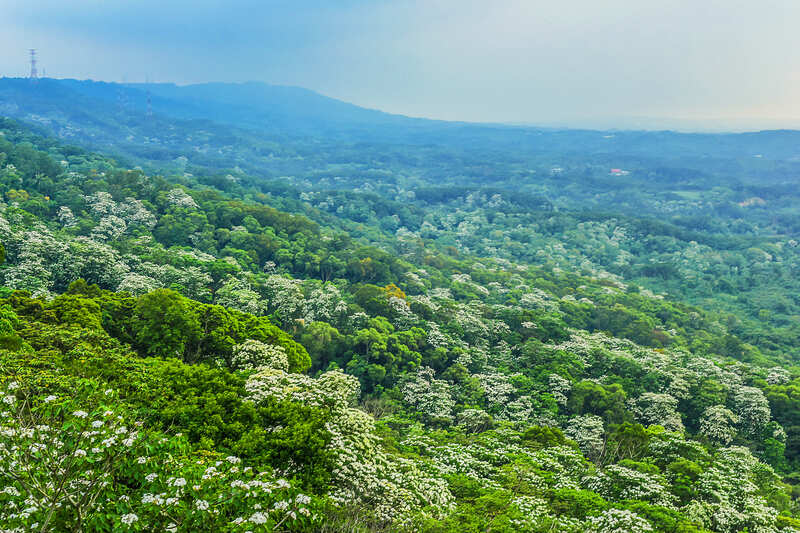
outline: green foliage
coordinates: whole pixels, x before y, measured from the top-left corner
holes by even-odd
[[[606,386],[589,381],[581,381],[573,387],[566,407],[575,415],[592,414],[602,417],[607,423],[619,424],[625,421],[628,416],[625,404],[626,394],[623,388],[617,384]]]
[[[716,183],[716,170],[683,182],[679,171],[642,162],[636,187],[609,175],[594,155],[551,174],[552,152],[518,154],[504,163],[434,146],[406,149],[307,145],[305,141],[263,141],[236,131],[233,164],[262,169],[266,178],[224,168],[218,157],[197,149],[190,170],[185,157],[161,166],[167,177],[125,169],[109,159],[41,137],[12,122],[0,119],[0,191],[6,203],[1,214],[0,382],[18,381],[36,398],[80,393],[87,403],[105,402],[102,390],[113,389],[114,409],[143,422],[153,455],[194,480],[229,453],[260,474],[279,473],[322,499],[329,526],[352,530],[471,531],[584,531],[610,524],[644,524],[663,532],[760,530],[796,525],[796,488],[779,483],[776,472],[792,482],[800,465],[800,387],[795,360],[796,250],[787,228],[799,228],[788,203],[772,217],[745,212],[732,185]],[[110,496],[130,492],[141,500],[144,471],[125,458]],[[233,530],[233,507],[216,521],[182,522],[183,530]],[[97,530],[116,529],[125,506],[92,521]],[[147,169],[156,152],[122,147]],[[781,203],[775,189],[750,182],[751,192]],[[56,520],[62,529],[75,528],[74,511],[64,510]],[[707,215],[685,198],[704,192]],[[188,141],[175,140],[176,145],[157,147],[161,157]],[[316,530],[321,524],[300,521],[290,528]],[[156,514],[140,514],[164,529]],[[607,203],[613,214],[590,211]],[[186,122],[171,126],[198,133]],[[281,368],[256,368],[278,360]],[[211,140],[221,133],[209,122]]]
[[[274,402],[257,407],[244,400],[244,377],[202,364],[189,365],[175,359],[137,358],[101,329],[89,329],[69,321],[61,326],[29,321],[21,331],[37,352],[35,356],[28,354],[8,354],[0,362],[4,372],[28,383],[35,381],[53,392],[69,393],[76,379],[93,379],[115,389],[123,403],[155,428],[183,433],[196,447],[235,454],[250,462],[283,469],[292,463],[303,486],[322,488],[330,472],[330,458],[325,450],[329,437],[325,428],[328,415],[324,411],[288,402]],[[267,428],[280,428],[270,432]]]
[[[559,514],[582,520],[588,516],[593,515],[608,508],[608,503],[601,497],[593,492],[583,490],[571,489],[558,489],[553,492],[550,500],[550,504],[555,511]]]
[[[197,344],[200,336],[200,324],[197,314],[188,301],[173,291],[166,289],[162,289],[142,296],[137,301],[133,317],[136,334],[135,341],[140,349],[151,355],[159,355],[163,357],[176,357],[183,358],[186,351],[187,345]]]
[[[522,436],[523,444],[535,450],[545,448],[559,446],[570,445],[571,443],[563,434],[561,430],[557,428],[538,426],[534,426],[527,429]]]
[[[256,521],[277,529],[281,523],[294,530],[304,529],[318,520],[315,511],[321,505],[291,487],[285,480],[276,480],[270,471],[259,472],[238,466],[242,459],[211,452],[193,453],[183,438],[159,433],[132,419],[126,409],[115,400],[113,390],[100,391],[97,381],[82,379],[66,394],[49,394],[44,390],[37,393],[16,381],[5,383],[2,389],[4,409],[1,415],[4,430],[0,438],[0,449],[18,452],[0,454],[0,482],[5,487],[0,496],[0,519],[5,526],[24,527],[32,526],[41,531],[116,531],[124,529],[194,531],[244,530],[246,519],[260,509],[264,510]]]

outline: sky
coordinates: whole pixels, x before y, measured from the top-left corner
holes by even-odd
[[[46,76],[133,82],[148,81],[186,83],[253,80],[304,87],[363,106],[406,115],[453,120],[593,127],[707,129],[749,129],[800,126],[800,0],[319,0],[0,0],[0,76],[27,75],[27,48],[36,48]]]

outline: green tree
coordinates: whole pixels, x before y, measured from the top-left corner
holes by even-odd
[[[133,319],[133,328],[135,332],[135,339],[139,349],[148,354],[182,359],[186,359],[186,346],[199,340],[201,333],[201,326],[193,303],[170,289],[159,289],[139,297],[136,303]]]

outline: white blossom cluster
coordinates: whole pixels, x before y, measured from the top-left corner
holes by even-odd
[[[450,393],[450,385],[447,381],[435,379],[433,369],[429,367],[421,367],[416,375],[406,381],[401,390],[405,402],[421,413],[429,419],[452,422],[452,412],[455,402]]]
[[[249,339],[244,342],[235,346],[233,350],[230,368],[238,370],[248,370],[260,368],[264,368],[287,372],[289,367],[288,358],[285,349],[281,346],[268,344],[255,340]]]
[[[734,404],[736,412],[739,418],[739,423],[743,432],[748,435],[754,435],[765,427],[770,420],[771,414],[768,401],[761,389],[754,387],[747,387],[744,386],[736,388],[734,396]]]
[[[715,405],[707,408],[704,412],[701,421],[700,430],[700,434],[709,439],[709,441],[717,445],[724,446],[728,445],[735,437],[737,433],[736,427],[739,422],[739,418],[735,413],[721,405]]]
[[[290,483],[242,466],[239,457],[207,457],[198,461],[182,454],[187,444],[181,439],[143,433],[142,423],[128,424],[122,415],[103,407],[79,409],[72,399],[54,395],[32,397],[15,382],[5,384],[0,421],[0,522],[7,531],[27,531],[31,526],[38,531],[82,530],[95,517],[102,516],[114,523],[114,529],[123,531],[135,527],[139,530],[189,531],[199,529],[206,530],[247,531],[262,526],[277,530],[294,522],[308,524],[319,520],[318,505],[312,498],[292,488]],[[127,487],[119,485],[132,478],[138,482]],[[104,396],[113,398],[113,391],[107,390]]]
[[[696,483],[699,497],[681,510],[690,518],[707,528],[724,533],[744,530],[771,533],[777,532],[775,521],[778,512],[768,505],[763,496],[766,487],[776,487],[780,480],[771,468],[757,460],[746,447],[733,447],[720,450],[712,466],[704,471]]]
[[[339,371],[326,372],[316,379],[298,374],[288,374],[279,370],[264,369],[250,378],[246,385],[249,397],[255,404],[270,398],[300,402],[313,406],[331,408],[331,417],[326,426],[331,435],[330,448],[336,459],[337,467],[334,473],[334,487],[330,496],[338,504],[368,503],[380,519],[391,520],[407,518],[415,511],[431,512],[439,516],[448,513],[454,500],[444,480],[428,473],[415,461],[394,456],[391,460],[376,434],[374,418],[363,411],[350,407],[359,396],[360,386],[356,379]]]
[[[272,368],[263,368],[251,377],[246,384],[247,397],[257,403],[269,398],[301,403],[314,407],[330,407],[337,410],[345,409],[354,404],[358,398],[360,390],[358,379],[339,370],[325,372],[320,377],[315,379],[302,374],[295,374]]]
[[[604,427],[602,419],[598,416],[589,414],[571,418],[566,426],[564,430],[565,435],[577,443],[584,454],[587,458],[594,460],[599,459],[604,447]]]
[[[225,280],[220,288],[215,292],[214,299],[216,304],[243,312],[255,315],[260,315],[266,308],[265,302],[261,299],[260,294],[254,290],[248,281],[239,277],[230,276]]]
[[[638,398],[630,402],[631,409],[639,421],[645,425],[660,425],[670,431],[682,431],[684,427],[682,421],[681,416],[677,409],[678,400],[669,394],[647,392]]]
[[[140,200],[129,197],[122,202],[116,202],[108,192],[99,191],[90,195],[85,196],[84,200],[90,212],[98,222],[92,233],[93,238],[100,240],[115,240],[125,233],[138,229],[149,231],[156,225],[157,220],[155,215],[146,208]],[[63,208],[58,217],[62,219],[62,224],[66,227],[75,222],[71,218],[69,208]]]
[[[584,486],[606,498],[613,501],[636,500],[647,501],[668,508],[675,508],[674,497],[667,489],[668,484],[666,479],[659,474],[645,473],[618,465],[610,465],[604,469],[583,479]]]
[[[645,533],[654,531],[651,524],[645,519],[628,510],[610,509],[595,517],[589,517],[587,521],[588,525],[587,532],[596,533]]]
[[[177,187],[167,192],[166,198],[170,205],[177,207],[195,209],[199,207],[193,198],[182,189]]]
[[[558,404],[564,406],[566,405],[568,397],[567,396],[571,389],[571,382],[558,374],[550,374],[548,381],[548,389]]]
[[[28,290],[35,296],[45,296],[54,290],[58,292],[65,290],[70,283],[80,278],[106,289],[127,291],[134,295],[140,295],[160,287],[176,285],[184,287],[186,296],[202,300],[207,297],[212,280],[200,265],[215,258],[199,252],[192,252],[190,257],[180,257],[188,266],[175,266],[166,262],[175,258],[165,254],[162,246],[154,243],[150,237],[141,238],[134,241],[138,248],[137,252],[154,257],[160,255],[165,263],[159,264],[142,260],[139,254],[122,255],[112,246],[112,242],[102,242],[95,233],[92,237],[64,235],[57,236],[43,225],[26,225],[19,221],[10,222],[0,215],[0,234],[7,252],[7,267],[2,270],[2,283],[12,289]],[[115,223],[114,228],[123,227]]]

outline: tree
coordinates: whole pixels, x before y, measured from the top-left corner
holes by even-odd
[[[603,512],[598,516],[590,517],[587,521],[587,531],[594,533],[643,533],[652,532],[653,528],[647,520],[628,510],[611,509]]]
[[[232,276],[225,280],[221,287],[215,292],[215,303],[222,306],[255,315],[260,314],[266,307],[265,303],[260,298],[259,294],[252,289],[249,283],[244,280]]]
[[[764,428],[771,418],[771,414],[768,401],[760,389],[753,387],[739,387],[735,392],[733,401],[737,415],[739,416],[740,426],[743,432],[748,435],[756,435]]]
[[[583,415],[571,419],[568,424],[564,432],[566,436],[575,441],[581,449],[586,457],[592,460],[598,460],[601,456],[604,446],[604,432],[603,421],[599,416],[593,415]]]
[[[621,423],[630,417],[625,407],[626,393],[619,384],[603,385],[584,380],[574,385],[570,393],[567,408],[570,412],[577,415],[586,414],[594,414],[600,416],[608,423]]]
[[[4,488],[0,496],[0,523],[15,530],[34,527],[39,532],[135,530],[156,531],[241,531],[250,524],[267,526],[275,529],[312,527],[321,505],[296,489],[287,481],[241,466],[242,460],[238,456],[210,453],[200,456],[191,454],[185,438],[155,432],[129,416],[109,388],[99,396],[96,382],[84,380],[67,395],[33,393],[18,382],[7,383],[0,391],[4,407],[0,414],[3,430],[0,434],[0,450],[12,450],[16,453],[0,453],[0,482]]]
[[[340,366],[344,366],[347,362],[340,356],[344,355],[344,345],[345,339],[336,328],[324,322],[315,321],[305,326],[297,337],[299,341],[308,351],[312,361],[312,370],[322,370],[327,369],[328,365],[333,362]]]
[[[652,430],[646,428],[641,424],[634,424],[626,422],[613,428],[608,437],[603,454],[603,464],[614,463],[625,459],[638,460],[647,453]]]
[[[734,413],[721,405],[716,405],[706,409],[701,420],[699,433],[704,436],[712,443],[719,446],[726,446],[733,440],[737,433],[736,426],[739,422],[739,417]]]
[[[683,425],[680,414],[677,410],[678,400],[667,394],[660,394],[647,392],[632,402],[632,410],[640,421],[647,425],[657,424],[662,426],[669,431],[683,431]]]
[[[243,343],[236,345],[233,349],[233,354],[231,362],[231,368],[237,370],[247,370],[265,367],[284,371],[288,371],[289,366],[287,356],[285,350],[280,346],[264,344],[263,342],[252,340],[248,340]]]
[[[417,411],[421,412],[426,421],[436,423],[447,423],[452,422],[452,409],[456,405],[450,393],[450,386],[447,381],[435,379],[433,369],[426,367],[421,367],[416,375],[409,378],[401,388],[404,400]]]
[[[142,296],[137,299],[133,320],[137,345],[145,354],[186,359],[186,346],[190,343],[197,342],[201,334],[200,323],[194,307],[191,301],[168,289],[158,289]]]

